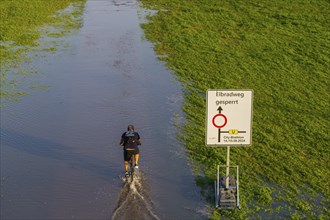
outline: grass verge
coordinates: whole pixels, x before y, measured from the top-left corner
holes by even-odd
[[[330,176],[329,119],[329,13],[330,3],[325,0],[316,1],[298,0],[289,1],[241,0],[198,0],[185,1],[173,0],[141,0],[145,7],[158,11],[156,15],[150,16],[147,24],[142,24],[146,37],[154,43],[156,51],[182,83],[185,98],[184,109],[186,120],[181,137],[197,170],[202,172],[196,182],[204,189],[212,188],[216,173],[216,164],[225,164],[226,149],[205,147],[205,95],[207,89],[254,89],[253,146],[244,148],[231,149],[231,162],[240,166],[241,172],[240,180],[242,210],[222,212],[214,209],[211,218],[217,219],[223,217],[239,219],[272,218],[277,217],[297,219],[301,218],[316,219],[329,219],[330,184],[328,180]],[[206,196],[212,199],[212,192],[207,192]]]
[[[0,77],[0,97],[4,100],[14,100],[28,92],[17,89],[18,85],[22,83],[22,78],[26,78],[28,74],[35,72],[33,69],[20,68],[23,62],[27,62],[31,59],[28,53],[40,50],[44,52],[56,52],[56,43],[46,43],[49,45],[43,45],[41,50],[39,38],[44,35],[50,38],[60,38],[72,30],[80,27],[81,23],[81,16],[85,1],[86,0],[16,0],[2,0],[0,3],[0,51],[1,59],[0,64],[1,68]],[[45,28],[47,25],[53,29]]]

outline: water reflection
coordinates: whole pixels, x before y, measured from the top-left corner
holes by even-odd
[[[113,166],[109,165],[109,161],[94,157],[90,155],[77,154],[73,148],[69,146],[65,145],[42,138],[38,137],[34,137],[30,135],[13,131],[14,130],[5,129],[1,128],[1,147],[4,146],[20,151],[26,154],[30,154],[34,156],[42,157],[48,159],[54,159],[60,161],[61,163],[65,163],[74,169],[82,169],[87,171],[107,181],[113,180],[111,179],[109,174],[118,172]]]

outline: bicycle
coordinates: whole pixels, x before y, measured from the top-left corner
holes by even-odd
[[[128,175],[126,177],[127,180],[129,180],[133,181],[135,177],[136,178],[138,176],[139,170],[138,168],[135,168],[135,157],[136,156],[132,155],[128,163]]]

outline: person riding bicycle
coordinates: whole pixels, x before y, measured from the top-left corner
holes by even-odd
[[[122,134],[120,142],[120,145],[123,146],[124,154],[124,162],[125,172],[125,176],[128,176],[128,164],[131,159],[132,155],[134,155],[135,159],[135,168],[138,168],[139,154],[139,149],[138,145],[141,145],[141,142],[140,137],[138,133],[134,131],[134,126],[132,125],[128,125],[127,131]]]

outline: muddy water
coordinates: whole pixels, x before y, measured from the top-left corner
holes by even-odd
[[[180,108],[182,100],[180,86],[163,64],[157,60],[151,44],[143,39],[143,33],[139,26],[139,8],[136,1],[119,1],[91,0],[86,3],[83,25],[79,32],[65,39],[68,47],[56,53],[38,57],[29,65],[36,67],[42,73],[29,79],[47,86],[47,91],[33,91],[19,103],[12,103],[1,109],[1,219],[205,219],[201,212],[205,206],[188,165],[184,148],[176,139],[176,124],[183,121]],[[130,183],[123,182],[122,148],[118,145],[121,134],[129,123],[134,124],[142,139],[140,163],[140,177]]]

